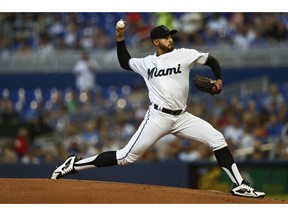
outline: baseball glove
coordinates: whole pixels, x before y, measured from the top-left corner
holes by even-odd
[[[194,86],[197,88],[201,91],[211,94],[213,96],[215,94],[220,94],[221,92],[221,88],[215,88],[216,80],[211,80],[213,79],[204,76],[196,75],[195,76],[193,80],[194,84]]]

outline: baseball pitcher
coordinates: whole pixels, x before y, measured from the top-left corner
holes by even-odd
[[[215,76],[215,81],[211,82],[211,88],[212,94],[217,94],[221,92],[222,86],[222,72],[221,67],[217,59],[208,53],[200,52],[194,49],[175,49],[173,43],[173,35],[177,33],[177,30],[170,30],[164,25],[153,28],[150,34],[151,41],[155,49],[155,53],[142,58],[132,58],[126,48],[124,35],[126,23],[123,19],[124,25],[116,27],[117,53],[119,62],[122,68],[138,73],[144,79],[149,92],[149,97],[151,104],[147,111],[144,119],[138,129],[124,148],[116,151],[112,151],[104,152],[88,158],[79,160],[74,154],[68,157],[66,161],[53,172],[51,179],[59,179],[69,174],[78,172],[90,168],[131,164],[141,157],[147,149],[163,136],[170,134],[187,139],[200,141],[211,148],[219,164],[231,179],[233,186],[231,191],[232,195],[257,198],[264,197],[265,193],[254,190],[247,181],[243,179],[239,171],[232,155],[222,134],[206,121],[186,111],[186,106],[189,90],[189,73],[192,68],[196,66],[209,66]]]

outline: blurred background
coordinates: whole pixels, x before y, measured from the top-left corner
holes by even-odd
[[[175,48],[191,48],[210,53],[218,59],[223,68],[224,86],[222,94],[213,97],[198,91],[191,85],[187,110],[208,121],[216,128],[223,133],[243,175],[260,189],[271,194],[288,194],[288,145],[287,140],[288,64],[287,60],[288,34],[288,13],[179,13],[147,13],[10,13],[0,13],[0,177],[50,177],[56,165],[63,162],[69,154],[76,154],[81,157],[88,157],[109,150],[116,150],[124,146],[133,134],[142,120],[149,105],[146,87],[141,77],[134,73],[124,71],[119,65],[116,54],[115,25],[121,17],[127,21],[125,41],[132,57],[141,57],[155,53],[149,37],[151,28],[164,23],[168,28],[179,30],[174,39]],[[127,167],[90,170],[79,174],[76,178],[132,182],[229,191],[231,186],[230,181],[217,165],[212,150],[198,142],[192,142],[169,135],[161,139],[134,164]],[[212,72],[202,67],[191,70],[190,80],[197,73],[205,74],[213,78]]]

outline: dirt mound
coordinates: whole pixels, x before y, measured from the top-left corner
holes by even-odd
[[[275,199],[267,198],[258,199],[238,197],[231,196],[230,194],[216,191],[207,191],[172,187],[148,185],[109,182],[91,181],[62,179],[58,181],[46,179],[28,179],[2,178],[0,181],[0,203],[5,204],[84,204],[105,204],[109,203],[114,204],[165,204],[169,203],[182,204],[228,204],[226,203],[237,204],[243,203],[250,204],[287,204],[287,201]]]

